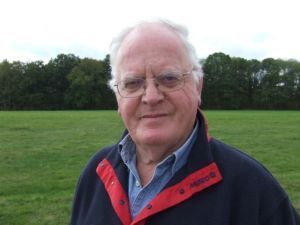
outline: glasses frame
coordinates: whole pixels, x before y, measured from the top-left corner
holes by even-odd
[[[164,91],[160,89],[159,90],[159,86],[158,84],[156,85],[158,90],[165,93],[165,92],[167,93],[180,90],[181,89],[185,86],[185,77],[192,73],[193,70],[189,70],[191,71],[180,73],[180,74],[182,77],[182,81],[183,83],[181,87],[180,88],[168,91]],[[117,90],[119,95],[123,98],[137,98],[141,96],[145,93],[146,87],[146,85],[144,85],[143,89],[145,90],[140,94],[136,96],[126,96],[122,95],[120,89],[119,91],[119,86],[121,81],[119,82],[118,83],[113,86],[115,86]],[[152,78],[145,78],[147,79],[140,78],[146,81],[147,80],[154,80],[155,82],[156,78],[156,77]]]

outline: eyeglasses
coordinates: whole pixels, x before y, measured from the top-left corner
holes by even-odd
[[[178,72],[169,72],[154,77],[154,78],[148,80],[154,80],[155,86],[162,92],[172,92],[180,89],[184,86],[185,82],[185,76],[186,76],[192,72],[184,72],[186,73]],[[146,78],[128,77],[115,84],[114,86],[116,86],[119,94],[123,97],[126,98],[133,98],[138,97],[144,94],[147,85]]]

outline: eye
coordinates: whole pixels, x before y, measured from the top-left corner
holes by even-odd
[[[134,91],[138,89],[143,85],[143,80],[141,79],[137,79],[133,78],[131,79],[127,79],[122,81],[122,89],[128,91]]]
[[[157,80],[159,84],[167,87],[173,87],[179,84],[181,80],[180,77],[180,75],[176,73],[168,73],[161,75],[157,77]]]

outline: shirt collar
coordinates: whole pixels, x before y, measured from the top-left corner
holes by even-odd
[[[185,143],[178,149],[172,154],[175,155],[175,161],[172,168],[172,173],[175,174],[187,161],[188,156],[194,142],[197,136],[197,131],[199,126],[199,122],[197,121],[195,126],[194,127],[193,131]]]
[[[129,134],[129,133],[125,135],[123,139],[119,142],[118,146],[118,150],[121,156],[121,157],[125,164],[126,164],[133,159],[136,154],[135,149],[135,145]]]

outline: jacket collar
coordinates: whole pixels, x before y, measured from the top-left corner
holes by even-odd
[[[129,203],[127,195],[128,185],[128,171],[126,165],[124,164],[118,151],[118,145],[116,145],[107,158],[100,162],[97,168],[97,174],[102,181],[109,196],[114,209],[123,224],[128,225],[137,225],[144,224],[147,219],[153,215],[176,205],[188,199],[195,194],[221,181],[222,176],[215,162],[214,164],[209,144],[210,139],[211,139],[207,133],[207,126],[204,118],[200,110],[197,114],[197,118],[199,122],[198,136],[192,148],[186,165],[177,172],[162,191],[150,202],[148,206],[141,211],[132,222],[129,209]],[[126,135],[127,131],[122,135]]]

